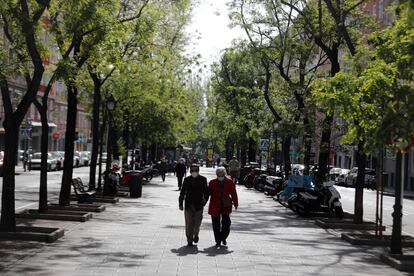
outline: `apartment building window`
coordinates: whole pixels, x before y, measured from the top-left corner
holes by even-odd
[[[391,173],[391,176],[390,187],[394,187],[394,173]]]

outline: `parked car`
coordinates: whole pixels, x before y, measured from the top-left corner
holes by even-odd
[[[329,180],[333,181],[341,174],[342,170],[342,168],[334,167],[333,168],[329,170]]]
[[[79,151],[80,157],[80,164],[83,166],[89,166],[90,162],[90,159],[91,155],[89,151],[81,151],[80,153]]]
[[[57,163],[57,170],[59,170],[63,169],[64,163],[64,154],[63,156],[60,152],[56,151],[51,151],[53,152],[50,152],[55,159],[56,159]]]
[[[375,190],[376,188],[376,174],[375,170],[369,169],[371,170],[366,170],[365,175],[364,187],[370,189]]]
[[[39,152],[35,153],[34,153],[29,164],[29,171],[33,169],[41,169],[41,153]],[[47,171],[57,170],[57,161],[50,152],[49,154],[48,152],[47,161]]]
[[[348,174],[349,174],[350,170],[348,169],[341,169],[341,171],[337,177],[335,179],[335,184],[338,185],[345,185],[345,179]]]
[[[74,154],[74,167],[79,167],[81,164],[81,160],[80,153],[77,151],[75,151]]]
[[[358,167],[355,167],[351,169],[351,170],[348,174],[345,179],[345,185],[351,187],[355,187],[358,173]],[[372,186],[373,185],[368,183],[376,182],[375,181],[375,170],[369,168],[365,168],[365,174],[364,183],[364,187]]]
[[[4,152],[2,151],[0,151],[0,176],[3,176],[3,170],[4,156]]]

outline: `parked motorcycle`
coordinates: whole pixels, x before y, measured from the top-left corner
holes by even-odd
[[[242,183],[245,187],[249,189],[254,187],[254,181],[256,177],[260,175],[262,171],[261,170],[260,168],[254,168],[245,176],[242,182]]]
[[[297,193],[296,200],[292,204],[292,209],[296,211],[300,215],[306,216],[313,212],[325,212],[334,213],[337,218],[343,218],[344,213],[342,207],[342,205],[339,199],[341,198],[339,192],[335,187],[333,182],[324,182],[319,189],[313,190],[309,190]]]
[[[269,196],[274,196],[283,189],[284,181],[282,177],[278,176],[267,176],[265,181],[264,188],[264,193]]]
[[[277,199],[279,203],[287,207],[292,208],[294,203],[298,200],[299,192],[303,192],[307,190],[313,190],[314,188],[312,184],[312,180],[310,176],[290,175],[287,181],[284,185],[283,190],[276,194]]]

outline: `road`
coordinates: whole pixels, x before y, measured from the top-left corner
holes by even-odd
[[[414,235],[414,200],[410,199],[404,199],[403,204],[403,231],[412,235]],[[376,191],[364,189],[364,219],[369,220],[375,221],[376,205]],[[353,213],[354,209],[354,198],[355,192],[354,188],[340,187],[336,186],[339,191],[341,195],[341,201],[345,211]],[[392,215],[394,202],[395,198],[390,196],[384,196],[383,206],[384,206],[383,212],[384,216],[383,219],[384,223],[387,227],[387,231],[391,231],[392,221]]]
[[[21,168],[18,167],[17,172],[19,173],[16,177],[16,209],[19,209],[36,206],[38,198],[40,171],[23,172]],[[412,235],[414,235],[414,200],[408,199],[404,199],[403,212],[403,231]],[[50,202],[57,202],[60,186],[62,174],[62,170],[57,172],[48,172],[48,194]],[[376,191],[364,190],[364,219],[375,221]],[[341,201],[345,211],[353,213],[354,207],[354,188],[337,187],[341,195]],[[387,227],[387,231],[391,231],[392,221],[392,215],[394,201],[394,197],[384,196],[384,223]],[[88,179],[89,167],[74,168],[74,177],[80,177],[84,179]],[[2,185],[0,185],[0,194],[2,189]],[[2,183],[2,178],[0,178],[0,183]]]
[[[16,191],[15,195],[16,199],[16,210],[22,209],[30,206],[32,207],[37,205],[38,199],[39,187],[40,175],[40,171],[36,170],[28,171],[24,172],[21,167],[16,167]],[[57,202],[60,189],[61,180],[63,171],[59,171],[55,172],[48,172],[48,196],[50,202]],[[80,177],[83,179],[87,178],[89,174],[89,167],[74,168],[74,177]],[[0,178],[0,194],[2,191],[2,186],[3,178]],[[1,211],[1,205],[0,208]]]

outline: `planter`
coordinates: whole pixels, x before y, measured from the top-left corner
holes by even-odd
[[[106,208],[106,206],[104,205],[92,204],[73,204],[69,206],[61,206],[57,204],[52,204],[48,206],[49,211],[50,210],[60,210],[75,211],[94,212],[103,212]]]
[[[64,230],[59,228],[36,227],[18,226],[16,228],[16,232],[0,232],[0,239],[13,240],[18,240],[35,241],[51,243],[64,236]]]
[[[375,230],[376,226],[374,222],[366,222],[366,221],[361,224],[358,224],[354,223],[352,219],[321,219],[315,221],[315,224],[323,228],[339,229],[360,230]],[[385,226],[382,226],[382,230],[385,231]]]
[[[107,203],[111,203],[114,204],[118,202],[119,202],[119,198],[112,197],[94,196],[92,199],[93,202]],[[76,196],[71,196],[71,200],[73,201],[77,201],[78,200]]]
[[[334,219],[343,220],[338,218],[337,218],[335,214],[334,213],[322,212],[314,212],[316,213],[311,213],[306,217],[313,218],[330,218]],[[344,216],[343,219],[351,219],[355,216],[353,214],[346,212],[344,212]]]
[[[397,269],[398,270],[408,272],[414,272],[414,255],[410,255],[390,254],[382,254],[380,258],[384,262]]]
[[[390,246],[391,240],[391,235],[383,235],[381,239],[373,234],[361,234],[343,233],[341,236],[342,239],[345,240],[354,245],[362,245],[383,246]],[[414,239],[412,236],[404,235],[402,237],[402,244],[405,246],[414,246]]]
[[[16,218],[33,219],[55,220],[72,221],[76,221],[83,222],[88,221],[91,217],[92,219],[92,214],[87,212],[79,211],[58,210],[54,210],[52,209],[47,211],[49,212],[45,213],[39,213],[37,209],[28,209],[16,214]]]

